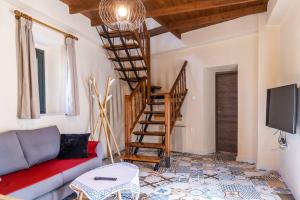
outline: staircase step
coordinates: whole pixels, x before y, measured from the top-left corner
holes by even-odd
[[[159,90],[163,87],[159,86],[152,85],[151,88],[151,92],[156,92],[154,91]]]
[[[138,122],[140,124],[152,124],[157,125],[155,124],[159,125],[163,125],[166,123],[163,121],[155,121],[151,120],[151,121],[146,120],[143,120]]]
[[[153,93],[149,96],[151,96],[151,98],[156,99],[164,99],[165,95],[165,93]]]
[[[120,35],[124,37],[134,37],[134,33],[130,31],[109,31],[108,34],[108,37],[107,36],[107,34],[105,32],[101,32],[100,35],[101,37],[108,38],[109,37],[110,38],[119,38],[120,36]]]
[[[133,132],[134,135],[138,135],[149,136],[165,136],[165,132],[155,131],[137,131]]]
[[[115,68],[115,70],[120,71],[145,71],[148,69],[145,67],[137,67],[133,68],[122,68],[124,69],[119,68]]]
[[[150,105],[164,105],[166,103],[162,102],[150,102],[146,104]]]
[[[120,59],[120,62],[127,62],[131,60],[132,61],[136,61],[145,59],[141,56],[131,56],[131,58],[127,57],[119,57],[119,60],[116,58],[108,58],[113,61],[118,62]]]
[[[132,142],[128,145],[130,145],[130,147],[145,148],[160,149],[164,149],[165,147],[165,145],[158,143],[144,143]]]
[[[109,50],[113,51],[114,50],[119,51],[129,49],[138,49],[139,47],[139,45],[135,43],[128,43],[130,44],[126,44],[126,46],[122,45],[116,45],[112,46],[108,45],[104,45],[103,48]]]
[[[163,111],[144,111],[144,114],[150,114],[159,115],[163,115],[166,113]]]
[[[141,162],[157,163],[159,163],[161,160],[161,158],[157,156],[153,156],[137,155],[124,155],[122,156],[123,160],[127,160]]]
[[[138,82],[142,79],[147,77],[140,77],[139,79],[134,77],[130,78],[119,78],[124,81],[134,82]]]

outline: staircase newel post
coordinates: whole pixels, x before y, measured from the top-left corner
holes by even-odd
[[[125,117],[124,115],[125,121],[125,153],[127,156],[130,155],[131,152],[130,151],[129,145],[131,141],[131,117],[132,113],[131,104],[131,99],[130,95],[126,95],[125,98]]]
[[[171,125],[171,115],[170,108],[171,104],[170,100],[170,96],[169,94],[165,94],[165,129],[166,133],[165,138],[165,155],[166,167],[169,168],[171,164],[170,157],[170,143]]]
[[[151,88],[151,46],[150,37],[151,39],[149,31],[147,29],[146,23],[144,23],[144,30],[146,34],[146,49],[145,47],[146,57],[147,73],[147,98],[148,102],[150,102]]]
[[[150,102],[151,98],[150,100],[151,90],[151,76],[150,61],[150,56],[147,57],[149,57],[148,59],[147,74],[147,102]]]

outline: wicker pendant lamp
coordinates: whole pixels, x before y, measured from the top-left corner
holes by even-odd
[[[141,27],[141,26],[145,20],[146,16],[146,10],[141,0],[101,0],[100,4],[99,5],[99,13],[100,17],[104,24],[108,26],[110,28],[116,30],[135,30]]]

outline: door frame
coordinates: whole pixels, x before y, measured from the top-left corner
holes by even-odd
[[[238,79],[238,70],[229,70],[231,71],[227,71],[215,72],[215,146],[216,152],[218,152],[218,148],[217,150],[218,144],[218,130],[217,132],[218,128],[218,125],[217,120],[218,122],[217,106],[218,106],[217,95],[216,95],[218,91],[217,92],[217,88],[216,79],[217,75],[234,74],[236,74],[237,75],[237,79]],[[237,138],[237,152],[238,150],[238,136]],[[238,81],[237,82],[237,88],[238,89]],[[238,129],[237,131],[237,137],[238,135]],[[238,94],[236,95],[238,99]],[[237,93],[238,93],[238,90],[237,90]],[[238,100],[237,98],[237,102],[238,102]],[[238,115],[237,116],[238,118]],[[237,125],[238,127],[238,124]]]

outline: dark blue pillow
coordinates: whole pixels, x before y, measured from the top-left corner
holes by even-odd
[[[90,134],[62,134],[61,136],[60,151],[58,157],[59,159],[63,159],[82,158],[86,158],[88,157],[88,153],[87,149],[88,141]]]

